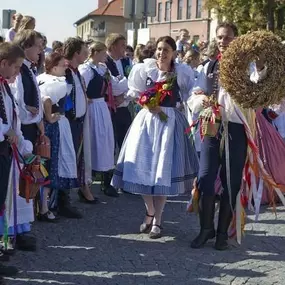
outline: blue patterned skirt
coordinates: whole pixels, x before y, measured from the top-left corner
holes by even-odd
[[[50,138],[51,146],[51,158],[47,163],[47,170],[49,174],[50,184],[51,185],[45,186],[53,189],[62,190],[66,190],[76,188],[78,187],[78,179],[74,178],[67,178],[59,177],[58,172],[58,163],[59,147],[60,139],[59,126],[57,122],[52,124],[49,123],[45,121],[45,135]]]

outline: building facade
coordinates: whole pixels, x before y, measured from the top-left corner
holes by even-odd
[[[127,35],[126,27],[126,23],[128,20],[123,17],[123,0],[114,0],[110,1],[106,0],[98,0],[98,8],[76,22],[75,24],[77,32],[77,36],[81,37],[84,41],[92,40],[104,42],[108,34],[113,33],[119,33],[125,36]]]
[[[199,40],[203,41],[207,41],[210,39],[211,21],[211,14],[209,10],[204,9],[204,0],[157,0],[157,4],[156,17],[148,18],[148,27],[150,30],[150,36],[151,40],[155,40],[164,35],[169,35],[176,39],[178,38],[179,34],[179,30],[183,28],[189,30],[191,39],[195,41]]]

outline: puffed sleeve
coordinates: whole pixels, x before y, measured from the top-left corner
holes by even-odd
[[[270,109],[274,111],[275,113],[279,115],[284,112],[285,112],[285,100],[284,100],[279,104],[277,106],[277,104],[270,106]]]
[[[80,74],[84,79],[86,85],[86,89],[88,87],[89,83],[92,79],[94,75],[91,69],[87,64],[84,64],[80,66],[79,67],[78,71],[79,69]]]
[[[128,80],[128,86],[129,90],[127,96],[130,97],[134,98],[138,98],[140,93],[144,91],[145,91],[146,87],[147,74],[145,68],[145,64],[143,63],[139,63],[135,65],[134,65],[129,75]]]
[[[190,95],[190,93],[194,85],[195,81],[195,77],[193,69],[189,66],[185,64],[178,64],[176,65],[177,73],[177,82],[180,89],[181,97],[182,101],[185,102],[187,101]]]
[[[120,78],[116,77],[111,75],[111,79],[112,91],[113,96],[118,96],[123,94],[127,92],[128,90],[128,79],[126,77]]]

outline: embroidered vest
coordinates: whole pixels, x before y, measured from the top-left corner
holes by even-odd
[[[117,76],[121,75],[120,74],[116,65],[116,64],[113,59],[109,56],[108,55],[106,62],[106,64],[112,75],[113,76],[117,77]]]
[[[212,94],[214,90],[215,86],[214,86],[216,82],[215,82],[217,78],[216,79],[219,66],[219,61],[217,60],[213,61],[210,61],[207,70],[207,86],[208,96],[212,95]],[[216,86],[217,89],[219,87],[217,86]]]
[[[22,77],[22,81],[24,92],[24,101],[26,105],[34,107],[39,108],[39,96],[38,92],[37,87],[32,76],[32,70],[24,64],[21,67],[20,72]]]

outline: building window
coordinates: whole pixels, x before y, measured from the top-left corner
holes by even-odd
[[[187,6],[186,17],[187,19],[191,19],[191,18],[192,14],[191,16],[192,4],[192,0],[187,0]]]
[[[196,43],[199,41],[199,35],[194,35],[193,38],[193,42]]]
[[[158,22],[161,22],[162,18],[162,3],[160,3],[162,2],[158,3],[158,19],[157,17]]]
[[[165,21],[170,21],[170,1],[166,1],[165,4]]]
[[[178,0],[177,15],[177,20],[181,20],[182,19],[183,7],[183,0]]]
[[[202,0],[197,0],[196,5],[196,18],[201,18],[202,16]]]

